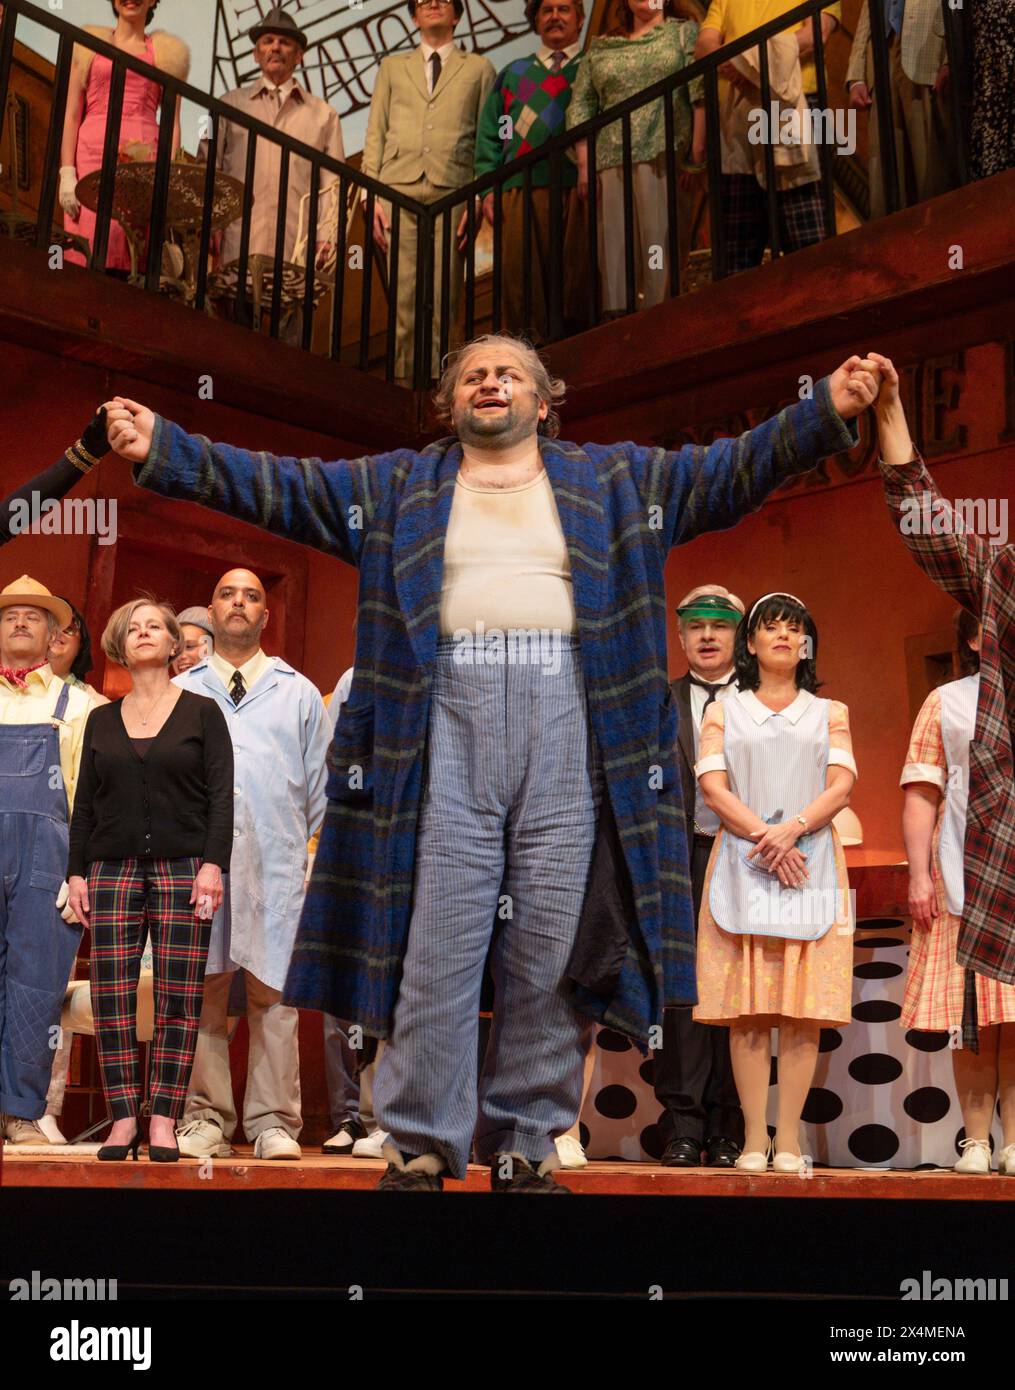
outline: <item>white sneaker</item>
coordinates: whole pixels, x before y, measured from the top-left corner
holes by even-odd
[[[964,1151],[953,1167],[953,1171],[966,1174],[985,1175],[991,1173],[991,1157],[989,1141],[968,1138],[960,1142],[959,1148]]]
[[[46,1136],[47,1142],[53,1145],[66,1145],[68,1141],[59,1128],[57,1117],[47,1113],[37,1122],[38,1126]]]
[[[299,1160],[303,1156],[299,1144],[282,1127],[273,1127],[261,1132],[257,1137],[254,1146],[254,1159],[275,1160]]]
[[[47,1135],[42,1130],[38,1121],[8,1115],[5,1119],[3,1130],[5,1141],[13,1145],[48,1145],[50,1141]]]
[[[998,1174],[1015,1176],[1015,1144],[1011,1144],[1002,1148],[998,1157]]]
[[[589,1165],[583,1148],[578,1139],[566,1133],[555,1140],[556,1151],[562,1168],[567,1169],[581,1169]]]
[[[351,1152],[353,1157],[364,1158],[374,1158],[379,1159],[383,1157],[383,1145],[391,1138],[388,1133],[378,1128],[364,1138],[357,1140],[353,1145]]]
[[[194,1120],[177,1129],[177,1139],[181,1156],[196,1158],[227,1157],[232,1155],[233,1151],[220,1128],[210,1120]]]

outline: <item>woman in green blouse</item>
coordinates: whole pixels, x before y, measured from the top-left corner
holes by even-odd
[[[620,0],[620,21],[626,33],[593,38],[579,68],[567,114],[567,125],[571,129],[692,63],[698,27],[695,21],[675,17],[680,0]],[[631,113],[636,308],[647,308],[666,299],[669,281],[664,108],[661,99]],[[600,212],[598,233],[603,317],[626,312],[622,122],[618,120],[597,132],[596,151]],[[674,93],[674,127],[679,169],[678,226],[682,279],[688,253],[694,192],[699,174],[687,164],[694,129],[704,129],[703,84],[699,78]],[[587,147],[584,141],[577,146],[579,197],[587,198],[589,177]]]

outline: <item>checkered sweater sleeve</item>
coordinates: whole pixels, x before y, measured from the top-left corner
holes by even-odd
[[[879,459],[887,504],[894,523],[914,559],[927,575],[966,609],[978,616],[982,611],[985,579],[991,563],[987,540],[964,526],[951,505],[940,494],[921,456],[917,453],[912,461],[902,466],[894,467]]]

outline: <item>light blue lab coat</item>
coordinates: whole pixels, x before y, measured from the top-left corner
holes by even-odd
[[[326,803],[326,759],[332,728],[322,697],[308,679],[276,656],[236,707],[216,671],[205,661],[176,677],[174,683],[217,702],[229,726],[234,752],[234,839],[223,904],[214,917],[206,972],[210,974],[244,968],[273,989],[283,988],[303,904],[308,840],[322,822]]]

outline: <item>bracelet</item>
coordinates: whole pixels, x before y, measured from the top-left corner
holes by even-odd
[[[705,171],[707,166],[705,162],[699,163],[694,163],[681,160],[679,166],[682,171],[696,173]]]
[[[77,442],[66,450],[64,457],[82,473],[87,474],[100,461],[86,449],[80,438]]]
[[[798,814],[794,819],[802,826],[805,833],[807,832],[808,827],[808,823],[806,819],[802,814]]]

